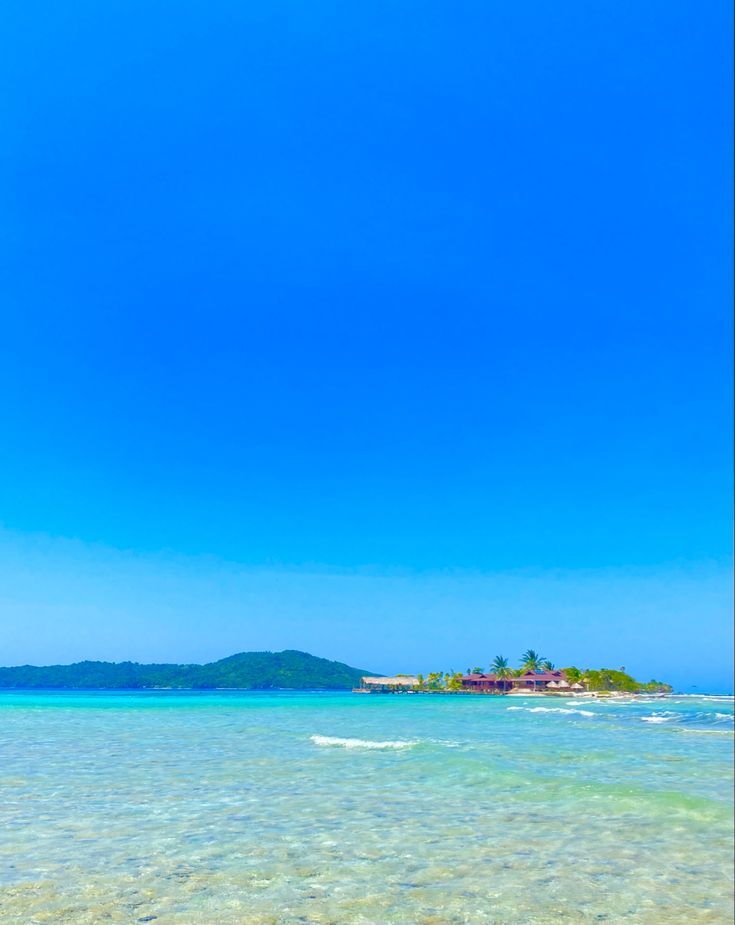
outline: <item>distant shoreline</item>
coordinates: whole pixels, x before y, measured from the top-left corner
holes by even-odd
[[[65,665],[36,666],[30,665],[0,667],[0,689],[53,690],[253,690],[295,689],[316,690],[351,690],[367,672],[361,669],[296,650],[285,650],[278,652],[242,652],[206,664],[195,664],[83,661]]]
[[[332,694],[336,695],[352,693],[350,688],[237,688],[231,687],[213,688],[93,688],[47,687],[43,688],[19,687],[0,687],[0,694],[181,694],[192,694],[201,695],[223,693],[270,694],[279,693],[304,694]],[[559,693],[545,692],[524,692],[516,694],[478,694],[470,692],[446,691],[415,691],[402,693],[437,696],[461,696],[476,699],[499,699],[503,697],[519,698],[580,699],[626,700],[631,699],[666,699],[674,697],[722,697],[735,699],[735,694],[712,691],[697,693],[674,692],[657,694],[614,692]]]

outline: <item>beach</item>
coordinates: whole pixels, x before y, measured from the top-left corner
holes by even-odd
[[[476,925],[724,925],[732,918],[732,697],[598,698],[356,696],[348,693],[240,692],[50,693],[0,692],[0,921],[5,925],[89,925],[151,922],[162,925],[290,925],[298,923]]]

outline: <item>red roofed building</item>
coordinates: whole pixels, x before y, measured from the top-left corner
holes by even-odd
[[[462,677],[462,689],[479,692],[492,693],[502,693],[513,689],[518,690],[541,691],[546,689],[550,683],[554,681],[553,688],[569,686],[564,672],[560,670],[548,671],[533,671],[529,670],[516,677],[499,678],[494,674],[469,674]],[[560,681],[565,683],[560,685]]]
[[[566,676],[564,672],[560,670],[548,671],[533,671],[529,670],[519,676],[512,679],[514,689],[545,690],[552,681],[555,687],[562,681],[567,681]]]
[[[511,689],[514,678],[499,678],[494,674],[475,674],[464,675],[462,678],[462,689],[480,692],[500,693]]]

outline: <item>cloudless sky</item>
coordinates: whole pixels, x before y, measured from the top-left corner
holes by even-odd
[[[0,664],[86,657],[200,660],[250,648],[300,647],[376,670],[399,670],[403,652],[448,669],[535,646],[563,663],[568,650],[581,662],[625,663],[706,686],[728,687],[731,555],[732,12],[723,2],[487,2],[191,2],[6,0],[0,12],[0,573]]]

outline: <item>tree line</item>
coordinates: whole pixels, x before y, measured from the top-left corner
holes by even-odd
[[[638,681],[625,671],[624,666],[617,669],[580,669],[574,665],[561,669],[570,685],[581,682],[588,691],[619,691],[631,693],[644,692],[670,692],[674,689],[669,684],[653,679],[647,683]],[[521,657],[519,667],[511,667],[508,658],[498,654],[491,662],[487,671],[481,667],[468,668],[465,674],[494,674],[499,681],[507,681],[508,690],[512,685],[512,680],[529,671],[553,671],[557,670],[553,662],[533,649],[527,649]],[[425,677],[422,673],[417,675],[417,689],[430,691],[434,690],[457,691],[461,690],[463,673],[451,670],[429,672]]]

